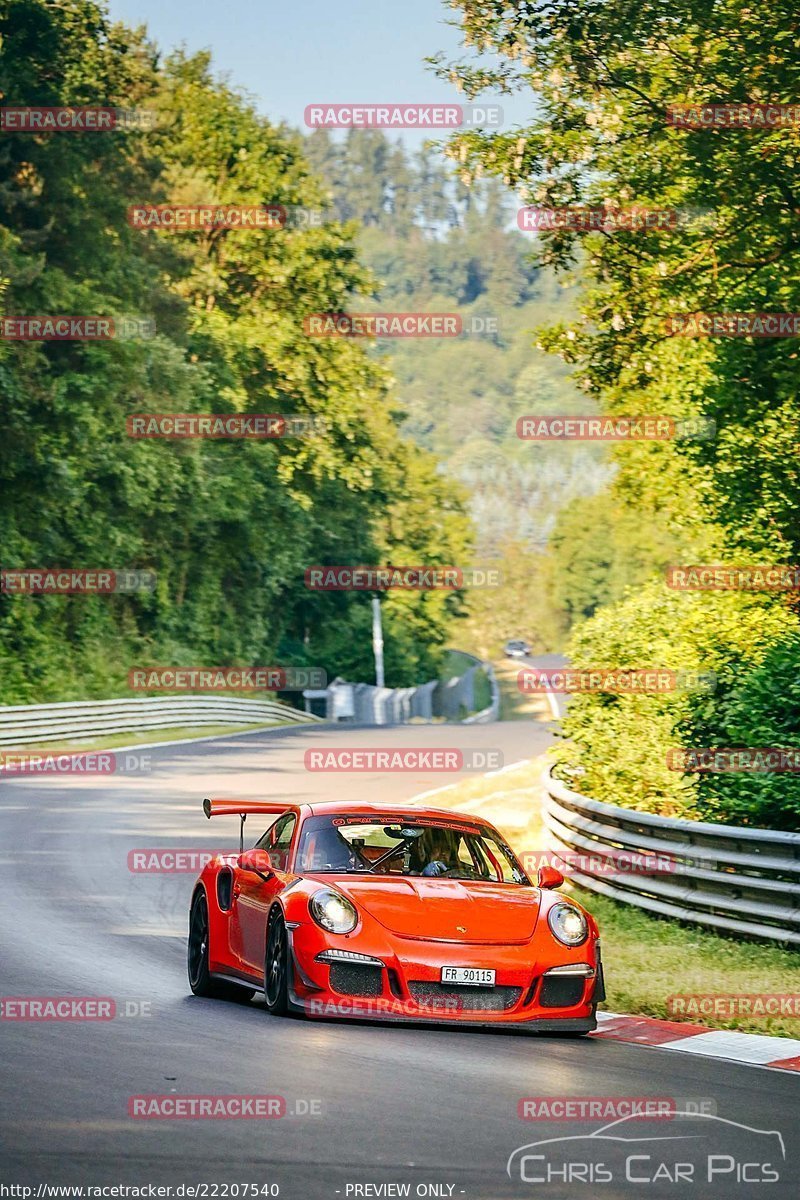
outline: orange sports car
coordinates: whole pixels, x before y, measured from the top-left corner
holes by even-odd
[[[304,803],[204,800],[206,816],[240,815],[240,854],[219,854],[204,867],[193,891],[189,921],[188,966],[190,987],[196,995],[247,998],[262,991],[270,1014],[296,1012],[307,1016],[515,1026],[535,1032],[585,1034],[596,1028],[596,1003],[605,998],[598,932],[594,919],[576,902],[553,893],[564,877],[551,867],[540,868],[536,882],[529,878],[505,840],[491,824],[474,816],[430,808],[327,801]],[[253,848],[243,849],[246,817],[274,817]]]

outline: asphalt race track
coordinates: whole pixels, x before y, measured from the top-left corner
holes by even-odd
[[[119,1016],[107,1022],[0,1021],[0,1184],[276,1184],[284,1200],[404,1195],[462,1196],[482,1200],[508,1196],[567,1197],[788,1197],[798,1195],[797,1145],[791,1130],[799,1080],[790,1074],[603,1040],[540,1038],[504,1032],[268,1018],[258,998],[248,1005],[198,999],[190,995],[185,972],[186,911],[194,874],[137,875],[128,871],[128,851],[145,847],[236,847],[237,820],[205,821],[199,804],[204,795],[377,797],[397,800],[451,781],[440,775],[313,775],[303,769],[303,751],[332,744],[497,747],[509,763],[543,751],[551,736],[543,724],[518,722],[484,726],[415,727],[344,731],[323,727],[288,729],[153,750],[151,774],[58,780],[18,779],[0,783],[1,996],[113,996]],[[573,1124],[521,1121],[516,1108],[521,1097],[601,1095],[711,1099],[719,1116],[752,1129],[783,1132],[787,1154],[778,1183],[734,1183],[711,1189],[698,1184],[602,1182],[530,1183],[506,1174],[508,1156],[525,1143],[577,1133]],[[127,1116],[130,1095],[283,1095],[288,1115],[276,1120],[141,1120]],[[730,1150],[732,1128],[716,1123],[708,1136]],[[576,1130],[587,1134],[598,1126],[590,1121]],[[262,829],[249,828],[250,845]]]

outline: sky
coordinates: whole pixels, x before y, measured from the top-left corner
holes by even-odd
[[[460,55],[459,32],[445,23],[457,14],[439,0],[345,0],[337,5],[328,0],[226,0],[219,2],[198,0],[108,0],[111,16],[130,25],[145,24],[163,51],[184,43],[189,50],[212,49],[216,69],[228,74],[232,83],[252,93],[261,112],[275,122],[283,120],[304,131],[304,108],[310,103],[385,102],[421,103],[464,100],[451,84],[438,80],[422,60],[442,49],[449,60]],[[507,123],[524,123],[530,103],[520,98],[499,98]],[[423,136],[413,130],[402,134],[410,145],[418,144]]]

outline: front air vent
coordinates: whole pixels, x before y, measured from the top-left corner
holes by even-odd
[[[337,962],[330,965],[330,985],[332,990],[344,995],[370,997],[376,997],[382,995],[383,985],[383,970],[374,966],[357,964],[345,962]]]
[[[492,1012],[509,1010],[516,1005],[522,992],[522,988],[511,986],[499,986],[484,990],[474,987],[448,984],[442,985],[436,982],[411,981],[408,986],[411,995],[421,1007],[453,1013],[468,1012]]]
[[[583,997],[586,983],[586,978],[575,975],[547,975],[543,978],[539,998],[540,1007],[552,1008],[571,1007],[580,1003]]]

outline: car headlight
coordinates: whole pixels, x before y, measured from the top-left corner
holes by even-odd
[[[326,931],[338,934],[350,933],[356,926],[358,919],[358,914],[353,904],[342,894],[328,888],[324,888],[314,893],[310,900],[309,906],[312,917]]]
[[[584,914],[568,903],[561,902],[552,906],[548,913],[548,923],[551,931],[557,940],[568,946],[578,946],[585,942],[588,936],[588,924]]]

